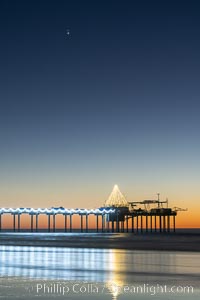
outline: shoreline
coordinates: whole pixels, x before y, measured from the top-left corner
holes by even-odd
[[[0,246],[18,246],[51,247],[81,248],[91,248],[112,249],[135,250],[144,250],[167,251],[183,251],[200,252],[200,233],[172,233],[168,234],[150,233],[137,234],[127,233],[96,233],[98,234],[90,233],[0,233]]]

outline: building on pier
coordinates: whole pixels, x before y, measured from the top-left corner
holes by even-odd
[[[110,208],[114,209],[114,213],[106,215],[106,219],[108,224],[108,228],[110,227],[109,224],[111,224],[112,232],[116,231],[118,232],[122,231],[131,232],[149,232],[170,232],[171,228],[175,233],[176,225],[176,216],[178,211],[184,209],[179,209],[175,208],[173,209],[168,207],[168,198],[164,201],[160,201],[160,194],[157,194],[159,199],[155,200],[146,200],[140,201],[128,202],[124,195],[122,194],[117,185],[115,185],[110,195],[105,203],[106,209]],[[166,205],[166,207],[163,206]]]

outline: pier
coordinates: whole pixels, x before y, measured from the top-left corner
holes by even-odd
[[[114,207],[112,208],[101,208],[93,210],[81,209],[76,209],[54,208],[48,209],[16,208],[0,208],[0,231],[4,228],[3,223],[4,215],[11,214],[13,218],[13,232],[21,232],[21,216],[27,213],[30,217],[30,226],[29,230],[32,232],[38,232],[39,229],[38,222],[40,215],[46,215],[48,220],[47,227],[48,232],[52,231],[56,232],[56,218],[58,215],[62,215],[64,219],[64,226],[63,230],[66,232],[74,232],[73,222],[73,218],[76,214],[80,216],[80,232],[89,232],[90,229],[88,225],[88,216],[93,215],[96,219],[96,226],[92,229],[98,232],[136,232],[134,233],[142,232],[167,232],[174,231],[175,233],[176,225],[175,219],[178,212],[168,209],[152,210],[149,212],[141,209],[130,211],[125,207]],[[172,218],[173,225],[171,225],[171,220]]]
[[[10,213],[13,217],[13,231],[20,232],[21,228],[21,215],[28,214],[30,217],[30,232],[38,232],[39,229],[38,224],[38,220],[40,215],[45,215],[48,217],[48,221],[47,228],[49,233],[51,230],[51,223],[52,225],[52,231],[55,232],[56,230],[56,216],[61,215],[64,217],[64,224],[65,222],[64,231],[67,232],[72,232],[74,228],[73,227],[73,216],[78,215],[80,216],[80,232],[88,232],[88,216],[91,215],[95,216],[96,220],[96,231],[99,232],[99,231],[104,232],[105,228],[104,229],[105,220],[106,216],[111,214],[115,212],[115,209],[111,208],[105,209],[107,208],[93,209],[67,209],[62,207],[58,208],[51,207],[50,209],[46,208],[44,209],[40,208],[36,209],[32,208],[0,208],[0,231],[2,230],[3,226],[2,227],[3,216]],[[83,222],[85,218],[85,227],[83,226],[84,222]],[[68,222],[67,222],[69,218],[69,226],[67,226]],[[98,221],[101,217],[101,222]],[[101,223],[101,228],[99,227]],[[35,227],[34,225],[35,222]]]
[[[56,232],[57,229],[56,224],[56,219],[60,214],[64,219],[64,228],[61,230],[67,232],[72,232],[78,229],[74,227],[73,217],[77,215],[79,216],[80,222],[79,231],[87,233],[92,230],[96,232],[114,232],[151,233],[155,232],[162,233],[176,232],[176,221],[177,211],[182,209],[175,208],[173,209],[168,207],[168,200],[160,202],[159,195],[157,200],[146,200],[138,202],[127,202],[125,198],[117,186],[115,186],[110,196],[103,207],[95,209],[68,209],[63,207],[41,208],[0,208],[0,231],[6,230],[3,223],[4,216],[9,214],[12,215],[13,221],[12,232],[21,232],[21,216],[26,214],[30,216],[30,226],[27,230],[31,232],[37,232],[40,230],[39,225],[39,218],[42,214],[47,216],[47,222],[46,227],[48,232]],[[88,218],[92,215],[95,220],[95,227],[90,228]]]

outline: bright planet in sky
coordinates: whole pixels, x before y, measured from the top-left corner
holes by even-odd
[[[66,29],[66,36],[69,36],[70,34],[70,29]]]

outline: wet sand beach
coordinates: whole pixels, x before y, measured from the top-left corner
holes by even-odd
[[[110,249],[90,248],[44,247],[10,246],[0,246],[0,299],[5,299],[9,300],[18,299],[22,300],[29,299],[89,299],[96,300],[100,299],[115,300],[127,299],[125,300],[137,299],[146,300],[151,299],[176,300],[185,299],[199,300],[200,290],[199,274],[200,266],[200,253],[188,251],[161,251]]]

